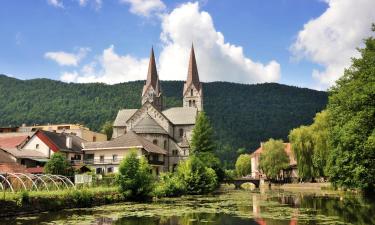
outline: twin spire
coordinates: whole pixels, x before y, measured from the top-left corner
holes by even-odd
[[[160,83],[157,71],[154,53],[153,46],[151,50],[151,51],[149,64],[146,83],[144,87],[142,95],[144,95],[149,86],[151,85],[155,91],[156,94],[159,95],[161,90],[160,87]],[[190,55],[188,71],[188,74],[186,82],[187,86],[190,86],[190,84],[193,84],[198,91],[200,90],[200,84],[198,71],[197,66],[194,49],[194,47],[192,44]]]

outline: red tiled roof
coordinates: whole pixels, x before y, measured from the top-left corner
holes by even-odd
[[[1,163],[0,166],[0,174],[3,173],[26,173],[26,168],[23,166],[19,164],[15,163]]]
[[[4,137],[0,137],[0,147],[7,148],[15,148],[22,144],[27,140],[29,136],[25,135],[21,136],[16,136]]]
[[[44,167],[34,167],[30,168],[26,168],[26,170],[28,173],[35,174],[39,174],[44,173]]]

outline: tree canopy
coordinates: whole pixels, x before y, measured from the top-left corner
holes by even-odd
[[[245,176],[251,174],[251,158],[249,154],[241,154],[237,159],[235,166],[237,175],[240,176]]]
[[[65,154],[58,152],[53,154],[52,155],[49,161],[45,164],[44,168],[44,172],[48,174],[53,174],[60,175],[69,176],[73,174],[73,169],[70,165],[66,158]]]
[[[278,140],[270,139],[268,141],[263,144],[263,151],[260,156],[259,162],[259,166],[269,179],[274,179],[278,178],[279,175],[281,170],[287,168],[289,165],[289,158],[286,153],[284,149],[285,149],[285,146],[282,140]]]
[[[216,146],[214,140],[214,131],[207,116],[206,116],[205,112],[201,112],[200,111],[196,120],[196,123],[192,132],[191,147],[191,153],[193,154],[206,153],[214,153],[215,151]]]

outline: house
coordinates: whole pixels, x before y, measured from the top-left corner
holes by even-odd
[[[280,173],[281,178],[285,180],[285,179],[291,181],[298,179],[297,161],[296,161],[291,148],[291,144],[289,143],[284,143],[285,148],[284,149],[285,152],[289,158],[289,167],[282,171]],[[251,161],[251,176],[254,178],[264,178],[266,177],[259,167],[259,162],[260,156],[264,151],[263,147],[263,143],[261,143],[261,146],[251,154],[250,153]]]
[[[121,161],[132,151],[136,151],[138,156],[145,156],[152,168],[153,173],[157,175],[163,170],[166,163],[166,157],[167,151],[143,137],[138,135],[134,131],[130,131],[125,134],[118,137],[110,141],[100,142],[89,142],[84,144],[84,149],[85,153],[84,157],[84,163],[93,165],[92,166],[95,170],[97,174],[118,172],[118,168]]]
[[[82,151],[84,140],[75,135],[63,133],[59,133],[41,130],[37,130],[22,147],[20,151],[30,151],[30,150],[38,152],[38,154],[42,154],[47,160],[56,152],[60,152],[66,155],[67,160],[73,164],[77,164],[82,163],[83,155],[83,151]]]
[[[49,132],[60,133],[64,133],[68,134],[75,135],[84,140],[93,142],[98,141],[103,141],[107,140],[107,136],[104,134],[92,131],[88,128],[82,125],[78,124],[53,124],[41,125],[27,126],[24,124],[16,130],[19,132],[34,132],[38,130],[51,131]]]
[[[186,82],[184,84],[183,90],[181,90],[183,99],[181,107],[165,108],[164,99],[160,81],[158,76],[153,48],[151,51],[147,76],[141,95],[141,107],[137,109],[120,109],[113,124],[113,139],[109,141],[96,144],[94,143],[85,143],[84,154],[91,154],[94,159],[92,163],[95,168],[99,168],[97,172],[117,171],[116,166],[108,164],[106,160],[110,160],[109,163],[113,163],[112,156],[123,157],[129,152],[129,149],[136,147],[138,153],[148,157],[154,169],[155,173],[159,171],[173,171],[176,167],[180,160],[186,159],[189,155],[191,137],[198,113],[203,110],[203,88],[199,78],[194,49],[192,45],[190,56]]]

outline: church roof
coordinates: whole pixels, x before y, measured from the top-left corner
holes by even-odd
[[[137,109],[121,109],[123,110],[119,110],[119,111],[114,122],[113,126],[115,127],[122,126],[126,126],[126,122],[130,117],[136,113]]]
[[[197,108],[193,107],[173,107],[175,108],[170,108],[162,112],[172,123],[176,125],[191,124],[195,124],[197,113]]]
[[[186,88],[188,88],[192,83],[199,92],[201,88],[199,77],[197,66],[194,49],[193,45],[192,44],[191,50],[189,62],[188,72],[188,76],[185,84],[185,88],[184,92],[185,94]]]
[[[133,132],[134,131],[130,131],[125,134],[118,137],[109,141],[97,142],[88,142],[84,144],[84,151],[87,150],[100,150],[104,149],[123,148],[142,148],[148,152],[160,154],[167,154],[166,150],[165,150]]]
[[[145,133],[162,134],[168,134],[167,131],[164,130],[149,114],[145,114],[147,115],[133,127],[132,130],[137,133]]]

